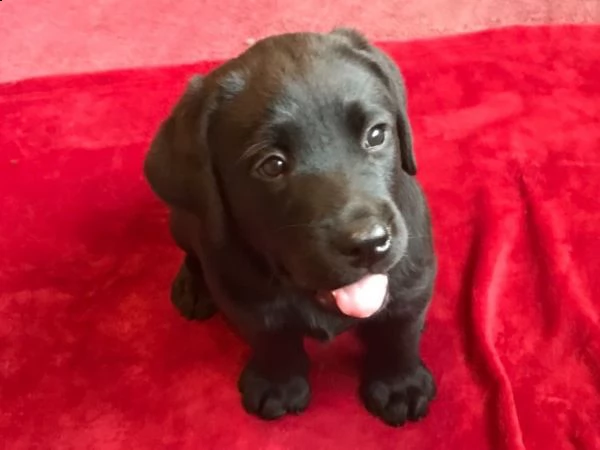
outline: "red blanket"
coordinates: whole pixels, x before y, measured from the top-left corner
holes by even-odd
[[[182,257],[168,236],[165,209],[150,192],[141,175],[141,160],[156,126],[179,95],[187,76],[214,64],[27,81],[0,86],[0,441],[9,449],[39,448],[158,449],[478,449],[600,449],[600,27],[514,28],[434,41],[383,45],[400,64],[406,75],[420,174],[432,208],[440,271],[422,351],[439,384],[439,395],[425,421],[398,429],[388,428],[366,413],[356,398],[358,346],[351,333],[328,345],[307,343],[313,360],[313,401],[305,414],[266,424],[242,412],[235,381],[249,351],[218,317],[204,323],[185,322],[170,304],[167,292]]]

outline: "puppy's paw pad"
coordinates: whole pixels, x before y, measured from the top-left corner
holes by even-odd
[[[301,375],[295,375],[290,377],[284,381],[274,381],[264,378],[251,368],[246,368],[240,379],[239,388],[242,395],[242,403],[246,411],[259,417],[266,420],[272,420],[281,417],[287,413],[297,414],[306,409],[310,400],[310,388],[307,379]]]
[[[208,296],[204,293],[199,292],[193,278],[186,269],[182,268],[172,284],[171,295],[171,300],[173,304],[177,309],[181,315],[190,320],[204,320],[213,316],[216,312],[216,308]]]
[[[361,397],[366,409],[392,427],[404,425],[407,421],[418,421],[427,415],[429,404],[436,394],[436,387],[431,374],[427,368],[422,365],[410,373],[388,377],[374,377],[363,382],[361,386]]]

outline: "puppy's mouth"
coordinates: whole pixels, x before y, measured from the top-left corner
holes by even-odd
[[[384,306],[388,291],[388,275],[380,273],[374,274],[370,273],[363,276],[356,281],[334,289],[324,290],[326,289],[317,290],[315,294],[317,300],[327,308],[336,308],[344,314],[350,317],[359,318],[366,318],[372,316]],[[293,281],[289,273],[283,266],[279,266],[279,273],[281,277],[292,285],[297,285]]]
[[[327,306],[333,304],[345,315],[356,318],[366,318],[371,316],[381,309],[387,296],[388,276],[384,274],[368,274],[355,282],[330,291],[321,291],[317,292],[317,298]]]

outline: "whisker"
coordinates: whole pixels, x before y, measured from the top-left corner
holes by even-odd
[[[306,223],[301,223],[291,224],[285,225],[276,229],[275,232],[277,232],[281,231],[285,229],[294,228],[316,228],[317,226],[312,223],[308,222]]]
[[[268,147],[269,143],[267,139],[261,139],[256,142],[248,147],[240,156],[237,160],[236,164],[242,163],[246,159],[250,158],[263,149]]]

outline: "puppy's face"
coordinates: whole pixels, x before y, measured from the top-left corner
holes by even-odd
[[[223,203],[234,228],[253,249],[265,259],[279,278],[304,289],[319,291],[333,290],[361,279],[370,274],[385,273],[401,258],[407,247],[407,228],[393,196],[394,185],[401,173],[401,154],[402,134],[410,130],[399,130],[398,113],[403,106],[390,83],[383,68],[365,52],[354,51],[344,37],[325,35],[289,35],[263,41],[223,68],[214,78],[220,92],[218,105],[212,113],[207,126],[207,143]]]

